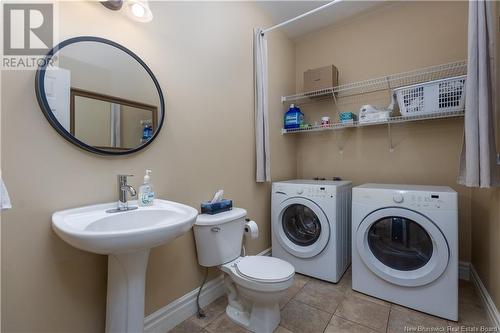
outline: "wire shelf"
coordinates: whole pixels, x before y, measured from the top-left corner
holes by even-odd
[[[465,113],[464,109],[459,111],[447,112],[428,114],[415,115],[407,116],[401,116],[391,117],[386,120],[363,122],[356,121],[345,123],[335,123],[328,125],[323,125],[311,126],[302,128],[288,129],[282,129],[282,134],[325,131],[345,129],[348,128],[354,128],[377,125],[383,125],[416,121],[448,118],[459,117],[463,117]]]
[[[434,80],[447,78],[466,74],[467,70],[467,61],[463,60],[424,68],[396,74],[388,75],[372,79],[341,85],[334,87],[313,91],[300,93],[288,96],[282,96],[281,103],[292,101],[298,101],[298,100],[332,96],[332,97],[339,98],[363,94],[371,93],[384,90],[389,90],[405,86],[422,83]]]

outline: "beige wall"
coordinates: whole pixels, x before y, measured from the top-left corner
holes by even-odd
[[[338,66],[341,84],[453,61],[467,59],[467,2],[403,2],[391,4],[300,38],[296,44],[296,87],[299,92],[302,87],[302,74],[306,69],[332,64]],[[387,126],[374,126],[357,129],[348,129],[341,132],[297,135],[297,160],[298,176],[306,178],[320,176],[329,178],[336,176],[351,180],[356,184],[369,182],[448,185],[458,191],[460,207],[460,260],[470,261],[470,190],[457,185],[458,162],[463,132],[463,119],[448,119],[439,121],[392,125],[392,131],[395,151],[391,153],[388,148]],[[316,105],[304,105],[303,110],[310,121],[317,120],[324,114],[339,119],[331,104],[327,102]],[[353,105],[342,105],[342,111],[357,111],[362,104],[375,103],[369,99],[348,101]],[[388,95],[381,99],[375,98],[378,107],[388,105]],[[343,154],[338,148],[343,146]]]
[[[498,308],[500,308],[500,266],[499,262],[500,258],[500,188],[494,189],[474,189],[472,192],[472,263],[482,281],[485,285]]]
[[[2,332],[103,332],[105,311],[106,257],[80,251],[64,243],[51,230],[51,215],[54,211],[77,206],[116,200],[116,175],[120,173],[134,173],[133,185],[140,185],[145,168],[153,170],[152,180],[158,197],[185,203],[196,207],[216,189],[223,188],[236,205],[247,209],[250,217],[256,220],[261,230],[260,238],[247,244],[248,253],[256,253],[270,246],[270,186],[254,183],[254,143],[252,29],[256,26],[268,26],[271,22],[251,3],[208,3],[176,2],[151,3],[156,18],[149,24],[135,23],[118,13],[108,11],[97,2],[60,3],[60,39],[81,35],[97,35],[117,41],[139,54],[155,73],[164,91],[167,102],[167,116],[165,125],[157,140],[144,151],[129,157],[107,158],[89,154],[68,143],[52,129],[40,111],[34,93],[34,73],[30,71],[2,72],[2,174],[12,196],[14,209],[2,213]],[[156,248],[151,253],[147,276],[146,314],[149,314],[199,286],[203,271],[197,264],[192,232],[167,245]],[[272,174],[275,179],[293,178],[296,173],[295,139],[279,135],[282,118],[279,96],[294,91],[294,67],[293,44],[276,32],[270,37],[271,107]]]

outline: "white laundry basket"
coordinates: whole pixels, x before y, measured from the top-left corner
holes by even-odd
[[[466,75],[432,81],[424,83],[398,88],[394,90],[399,106],[400,112],[402,116],[414,116],[424,114],[428,114],[459,111],[464,110],[466,81]]]

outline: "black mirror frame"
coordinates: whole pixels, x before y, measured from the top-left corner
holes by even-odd
[[[138,55],[127,48],[113,41],[104,38],[92,36],[82,36],[67,39],[63,41],[49,51],[40,65],[37,70],[35,78],[35,88],[36,96],[42,112],[48,121],[55,130],[68,141],[82,149],[96,154],[108,156],[119,155],[127,155],[135,153],[143,149],[153,142],[159,133],[163,125],[165,118],[165,102],[161,88],[158,81],[151,70]],[[160,115],[157,128],[150,140],[135,148],[125,151],[109,151],[91,146],[79,140],[68,132],[59,122],[52,112],[47,100],[45,92],[45,73],[52,57],[61,49],[67,46],[79,42],[97,42],[113,46],[126,53],[136,60],[146,71],[152,80],[158,92],[160,103],[159,107]]]

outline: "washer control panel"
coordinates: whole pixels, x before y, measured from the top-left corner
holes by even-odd
[[[279,193],[284,195],[295,196],[300,196],[313,199],[318,198],[334,198],[335,194],[335,189],[327,186],[316,185],[318,186],[297,186],[292,188],[277,186],[273,189],[275,193]]]
[[[315,186],[313,187],[308,187],[308,188],[304,190],[302,194],[306,197],[313,198],[333,198],[334,194],[329,188],[322,186]]]

